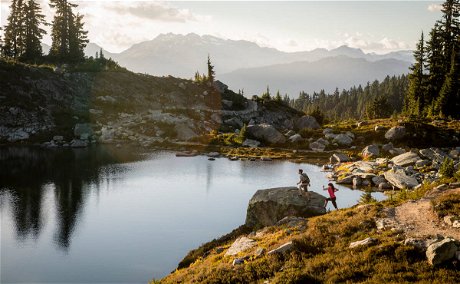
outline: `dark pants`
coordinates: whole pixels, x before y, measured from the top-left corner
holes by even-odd
[[[336,197],[332,197],[334,198],[326,198],[324,207],[326,207],[326,206],[329,200],[330,201],[331,201],[335,209],[339,209],[337,207],[336,201]]]

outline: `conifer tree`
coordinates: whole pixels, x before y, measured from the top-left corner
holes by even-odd
[[[25,41],[24,52],[21,57],[27,61],[34,60],[42,56],[41,40],[46,31],[39,26],[43,25],[47,25],[45,20],[45,16],[41,13],[41,9],[38,3],[34,0],[28,0],[24,7],[25,11]]]
[[[443,52],[444,56],[445,68],[445,74],[450,71],[450,66],[452,55],[454,49],[459,50],[457,45],[458,43],[457,38],[460,34],[460,0],[447,0],[442,4],[442,8],[441,10],[443,14],[442,19],[438,22],[441,28],[441,36],[443,40],[444,46]]]
[[[426,112],[431,115],[434,114],[434,102],[439,94],[445,78],[444,65],[443,45],[443,41],[441,35],[442,32],[438,23],[436,23],[434,27],[430,33],[430,38],[427,43],[426,50],[427,57],[426,60],[426,68],[429,72],[427,79],[427,87],[424,100],[426,107]]]
[[[24,0],[12,0],[10,7],[10,14],[7,19],[7,25],[5,26],[4,43],[3,51],[5,56],[13,58],[17,58],[22,55],[24,51],[25,37],[25,27],[24,22],[25,18],[24,13]]]
[[[207,81],[212,84],[214,82],[215,78],[215,74],[214,67],[211,62],[210,56],[208,53],[207,66],[208,72]]]
[[[451,116],[456,118],[460,117],[460,56],[460,52],[458,52],[454,49],[452,53],[452,58],[450,64],[451,68],[449,72],[446,76],[445,80],[438,97],[436,103],[436,111],[443,116]]]
[[[65,62],[77,62],[84,59],[84,49],[88,42],[87,33],[83,28],[84,24],[82,23],[83,16],[79,14],[75,15],[72,10],[78,6],[65,0],[50,0],[50,7],[57,9],[52,24],[52,45],[50,51],[50,56]]]
[[[415,63],[410,67],[411,73],[409,76],[409,87],[405,103],[405,109],[408,114],[421,115],[424,107],[425,78],[424,72],[424,68],[426,60],[424,36],[423,31],[419,42],[416,46],[416,50],[414,52]]]

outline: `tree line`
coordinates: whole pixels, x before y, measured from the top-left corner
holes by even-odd
[[[10,13],[7,19],[7,23],[4,27],[4,38],[0,40],[0,53],[4,57],[25,62],[30,62],[35,63],[43,60],[43,53],[41,41],[46,32],[43,28],[51,25],[51,34],[52,44],[47,59],[53,61],[64,63],[77,63],[84,60],[84,49],[88,42],[87,33],[84,29],[83,16],[73,11],[78,6],[66,0],[50,0],[49,6],[55,10],[55,14],[52,23],[47,23],[39,4],[34,0],[12,0],[10,7]]]
[[[407,89],[408,83],[408,79],[406,75],[387,77],[381,83],[377,80],[371,83],[369,81],[363,88],[361,85],[352,87],[348,90],[344,89],[340,92],[338,88],[332,93],[327,93],[323,90],[309,94],[302,91],[297,99],[292,99],[286,95],[281,99],[284,103],[296,109],[312,115],[320,119],[327,118],[328,120],[337,121],[347,119],[362,119],[385,118],[402,111],[404,104],[404,95]]]
[[[408,92],[406,94],[404,107],[407,114],[419,117],[447,117],[460,118],[460,20],[460,0],[447,0],[442,5],[442,16],[441,20],[437,21],[429,34],[428,40],[425,40],[425,36],[423,32],[414,52],[415,63],[410,68]]]

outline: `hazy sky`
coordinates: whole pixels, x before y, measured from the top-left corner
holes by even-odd
[[[428,32],[441,15],[439,9],[441,2],[433,1],[311,1],[280,2],[268,1],[136,1],[70,1],[79,5],[76,11],[85,15],[84,19],[90,40],[113,52],[119,52],[138,42],[152,39],[162,33],[171,33],[185,34],[193,32],[200,35],[209,34],[229,39],[243,39],[256,42],[262,46],[272,47],[285,51],[309,50],[320,47],[331,49],[344,44],[353,47],[359,47],[366,51],[382,53],[397,50],[414,48],[422,30]],[[10,0],[1,0],[1,26],[5,25],[9,10]],[[50,21],[52,20],[52,10],[48,4],[49,0],[37,0]],[[43,41],[51,43],[48,35]]]

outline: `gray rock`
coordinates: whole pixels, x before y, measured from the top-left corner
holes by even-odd
[[[306,222],[306,219],[301,217],[292,216],[288,216],[280,220],[275,224],[278,225],[288,225],[289,227],[293,227]]]
[[[251,125],[247,127],[248,134],[258,140],[262,140],[270,144],[282,144],[286,142],[286,139],[283,134],[280,133],[276,128],[271,125],[267,124],[260,124],[258,125]]]
[[[331,132],[328,133],[326,133],[325,136],[326,139],[333,139],[331,140],[336,139],[334,138],[338,135]]]
[[[393,144],[391,142],[387,144],[384,144],[382,147],[382,151],[388,152],[394,148]]]
[[[233,260],[232,264],[233,266],[240,265],[244,264],[244,260],[245,262],[244,258],[237,258]]]
[[[434,189],[433,187],[433,190],[438,191],[443,191],[448,189],[450,187],[446,184],[442,184],[438,186],[437,185]]]
[[[249,249],[256,245],[256,241],[253,240],[244,236],[242,236],[233,242],[233,243],[230,247],[225,254],[225,256],[233,256],[238,254],[239,253]]]
[[[419,183],[416,178],[406,175],[406,173],[401,169],[395,171],[391,170],[384,173],[384,176],[387,181],[392,185],[400,189],[408,188],[411,189],[419,185]]]
[[[316,140],[317,143],[320,143],[326,146],[330,144],[328,140],[322,138],[318,138],[320,139]]]
[[[62,136],[54,136],[53,139],[54,142],[61,143],[64,141],[64,137]]]
[[[371,178],[372,181],[375,186],[379,186],[381,183],[385,183],[386,181],[386,179],[382,176],[375,176]]]
[[[352,139],[356,138],[355,137],[355,136],[352,132],[348,131],[344,134],[350,137]]]
[[[79,139],[75,139],[71,141],[70,146],[73,148],[83,148],[88,146],[88,142],[86,141],[84,141]]]
[[[382,126],[378,125],[377,126],[376,125],[374,129],[376,132],[380,132],[385,130],[386,128]]]
[[[378,186],[378,188],[380,191],[389,190],[387,189],[392,189],[392,187],[389,183],[385,182],[382,182],[384,183],[380,183]]]
[[[294,245],[292,241],[289,242],[284,244],[279,247],[268,252],[268,255],[280,253],[283,253],[288,252],[294,248]]]
[[[289,136],[289,141],[292,143],[297,143],[302,141],[303,139],[301,135],[300,134],[296,134],[294,135],[290,137]]]
[[[297,130],[306,129],[319,129],[320,127],[320,126],[317,121],[313,116],[306,115],[297,119],[295,122],[295,127]]]
[[[393,127],[385,133],[385,138],[389,140],[399,140],[405,137],[406,135],[406,128],[403,126],[397,126]]]
[[[326,146],[323,144],[315,141],[315,142],[310,143],[309,148],[310,146],[310,149],[316,152],[323,152],[325,150]]]
[[[393,148],[388,151],[390,154],[395,156],[403,154],[406,152],[404,149],[400,148]]]
[[[339,144],[340,145],[350,146],[353,141],[353,139],[349,136],[345,134],[338,134],[333,140],[333,142],[335,142]]]
[[[222,155],[218,152],[211,152],[207,154],[207,157],[216,158],[220,157]]]
[[[331,164],[340,163],[348,162],[349,161],[349,157],[346,155],[342,153],[335,153],[329,159]]]
[[[74,126],[74,136],[77,137],[81,137],[81,135],[87,135],[88,137],[92,135],[93,133],[91,125],[88,123],[79,123]]]
[[[443,218],[444,222],[450,226],[452,226],[455,220],[456,221],[458,218],[456,216],[450,215],[448,215]]]
[[[233,117],[224,121],[225,124],[231,126],[235,128],[239,128],[243,127],[243,123],[240,118],[235,117]]]
[[[28,133],[21,129],[19,129],[13,132],[8,134],[8,136],[7,140],[10,142],[15,142],[29,139],[29,133]]]
[[[411,246],[415,247],[421,250],[425,250],[427,247],[427,243],[425,239],[412,238],[408,238],[404,241],[404,245]]]
[[[325,128],[323,131],[323,135],[325,135],[329,133],[333,133],[333,129],[329,128]]]
[[[447,154],[440,150],[436,148],[431,148],[427,149],[423,149],[419,151],[420,154],[425,157],[431,160],[440,164],[443,163],[444,160],[447,156],[448,158]]]
[[[338,184],[352,184],[353,182],[353,180],[354,176],[352,175],[347,175],[349,176],[339,177],[336,182]]]
[[[363,240],[350,243],[349,248],[354,248],[359,247],[372,245],[376,243],[378,241],[375,239],[370,237]]]
[[[390,160],[393,164],[404,167],[411,165],[413,165],[421,158],[415,153],[411,152],[407,152],[407,153],[402,154],[395,157]]]
[[[421,168],[432,164],[432,162],[428,160],[420,160],[416,161],[415,165],[416,167]]]
[[[449,156],[454,159],[457,159],[459,157],[460,153],[458,150],[454,149],[455,150],[451,150],[449,153]]]
[[[368,125],[368,122],[364,121],[361,121],[357,123],[357,127],[362,127]]]
[[[258,190],[251,199],[248,206],[246,220],[246,225],[253,227],[261,227],[274,225],[280,220],[287,216],[308,217],[323,214],[325,213],[324,203],[325,197],[314,192],[308,192],[307,197],[299,196],[298,188],[294,187],[286,187],[282,188],[275,188],[263,190]]]
[[[259,141],[250,139],[246,139],[243,143],[242,146],[247,147],[253,148],[257,148],[261,143]]]
[[[378,156],[380,154],[379,147],[376,145],[368,145],[370,146],[366,146],[362,151],[362,156],[365,158],[370,158]]]
[[[285,135],[285,136],[290,137],[296,134],[296,132],[292,130],[289,130]]]
[[[444,262],[453,258],[457,250],[457,247],[455,243],[455,239],[447,238],[440,241],[434,243],[428,246],[426,253],[427,258],[429,263],[434,266],[438,265]]]
[[[353,187],[358,187],[362,185],[362,181],[361,177],[357,176],[355,176],[352,180]]]

